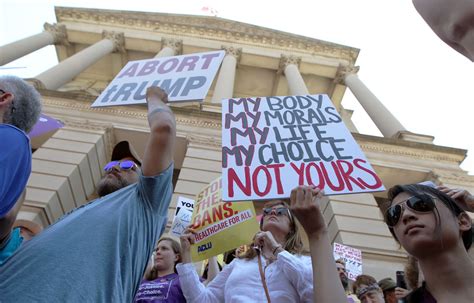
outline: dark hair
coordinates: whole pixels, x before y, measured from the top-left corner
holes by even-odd
[[[453,199],[446,194],[432,187],[419,184],[410,184],[406,185],[397,185],[393,187],[389,190],[388,195],[389,203],[381,207],[382,211],[384,215],[384,220],[387,220],[385,215],[393,200],[396,196],[403,192],[405,192],[414,195],[418,195],[421,193],[427,194],[441,201],[451,212],[453,216],[458,217],[461,213],[465,213],[456,203]],[[472,244],[473,233],[472,228],[462,233],[462,238],[465,249],[468,251]],[[399,242],[394,232],[393,227],[388,227],[391,233],[397,242]],[[435,216],[437,223],[437,229],[441,228],[439,220],[439,212],[437,217]],[[436,212],[438,210],[435,208]]]
[[[181,263],[182,260],[181,255],[181,247],[179,242],[174,239],[170,237],[163,237],[158,240],[157,245],[157,247],[160,242],[167,240],[166,241],[170,242],[170,245],[173,251],[177,256],[178,254],[178,260],[175,262],[174,267],[174,272],[177,273],[176,266],[176,264]],[[150,270],[149,274],[144,278],[149,281],[154,280],[158,278],[158,271],[154,266],[151,271]]]

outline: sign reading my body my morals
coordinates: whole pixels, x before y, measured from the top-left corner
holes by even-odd
[[[170,233],[178,237],[181,236],[184,231],[190,224],[194,207],[195,201],[191,199],[183,197],[178,197],[177,201],[177,205],[174,218],[171,226]]]
[[[357,276],[362,274],[362,255],[361,250],[357,249],[337,243],[334,243],[334,249],[333,253],[335,260],[343,259],[346,264],[346,269],[349,279],[355,280]]]
[[[222,137],[223,201],[233,201],[284,198],[289,197],[292,189],[299,185],[314,185],[324,190],[327,195],[380,191],[384,190],[383,185],[347,128],[327,95],[306,95],[300,96],[266,97],[232,99],[222,100]]]
[[[221,196],[222,186],[222,179],[218,178],[212,182],[207,186],[197,195],[192,220],[193,227],[196,231],[195,238],[195,243],[191,247],[191,254],[193,262],[201,261],[238,247],[243,244],[247,244],[251,242],[254,236],[259,229],[254,207],[252,202],[242,202],[238,203],[226,202],[222,202]]]
[[[147,88],[151,86],[159,86],[167,92],[169,101],[204,101],[211,84],[224,57],[224,51],[213,51],[215,52],[199,53],[170,57],[157,58],[128,62],[125,66],[101,94],[92,105],[92,107],[138,104],[146,103],[145,97]]]

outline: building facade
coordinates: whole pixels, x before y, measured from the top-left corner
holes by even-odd
[[[474,178],[458,167],[467,155],[465,150],[434,145],[432,136],[415,134],[406,129],[370,91],[358,77],[356,62],[359,50],[351,47],[214,17],[56,7],[57,24],[45,24],[44,30],[36,35],[0,47],[0,66],[48,45],[55,44],[59,64],[30,79],[43,96],[44,113],[64,122],[66,126],[49,137],[33,140],[33,171],[28,183],[26,200],[18,217],[18,223],[34,232],[53,223],[62,215],[96,197],[95,187],[103,174],[102,168],[109,160],[113,146],[121,140],[129,140],[142,156],[148,132],[146,107],[137,105],[95,108],[89,107],[100,93],[128,61],[224,49],[226,54],[217,76],[204,102],[171,104],[177,123],[177,141],[175,155],[174,192],[168,219],[172,220],[178,196],[194,197],[207,183],[221,175],[221,118],[220,99],[240,97],[317,94],[328,94],[351,132],[387,188],[399,183],[414,183],[428,180],[454,187],[463,187],[474,193]],[[394,272],[403,268],[405,254],[391,236],[383,221],[378,204],[386,199],[386,192],[333,196],[326,200],[323,208],[332,241],[359,248],[363,253],[364,271],[377,277],[394,276]],[[379,137],[360,134],[351,119],[352,112],[341,105],[346,88],[350,89],[383,135]]]

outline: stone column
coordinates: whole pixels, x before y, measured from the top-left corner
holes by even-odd
[[[211,102],[214,103],[221,103],[221,100],[233,97],[233,93],[235,78],[237,64],[240,59],[242,50],[241,48],[227,47],[223,47],[226,53],[221,66],[217,80]]]
[[[356,73],[357,73],[360,67],[346,66],[340,66],[336,77],[336,81],[340,81],[349,88],[372,120],[383,135],[385,137],[392,137],[396,135],[400,132],[406,131],[405,127],[400,123],[397,119],[365,85],[359,78]]]
[[[124,51],[124,37],[123,33],[112,32],[104,31],[102,40],[79,52],[61,62],[55,66],[35,77],[38,80],[48,89],[55,90],[69,82],[87,68],[109,53],[116,51]]]
[[[282,54],[280,62],[279,71],[284,73],[288,83],[289,90],[291,95],[301,95],[310,94],[299,71],[299,65],[301,61],[300,57],[291,56],[287,56]]]
[[[163,38],[162,39],[162,48],[160,51],[154,58],[169,57],[178,55],[182,53],[182,40]]]
[[[45,31],[41,33],[22,39],[0,47],[0,65],[4,65],[15,60],[35,51],[44,47],[48,45],[54,44],[67,43],[67,36],[66,27],[63,25],[45,23],[44,26]]]

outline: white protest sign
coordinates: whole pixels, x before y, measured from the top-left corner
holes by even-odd
[[[362,274],[362,255],[361,250],[357,249],[337,243],[334,243],[334,252],[333,252],[335,260],[343,259],[346,265],[346,269],[347,273],[349,279],[354,280],[357,276]]]
[[[224,50],[204,53],[196,53],[185,55],[170,57],[157,58],[128,62],[124,67],[100,95],[92,105],[92,107],[115,106],[120,105],[141,104],[146,103],[145,97],[147,88],[151,86],[158,86],[165,90],[168,94],[168,98],[170,102],[183,101],[203,101],[205,98],[224,56]]]
[[[291,190],[299,185],[314,185],[325,190],[326,195],[381,191],[385,188],[350,133],[327,95],[306,95],[302,96],[260,97],[222,100],[222,155],[223,201],[259,200],[290,197]]]
[[[171,226],[170,233],[174,235],[179,237],[190,224],[193,212],[195,201],[191,199],[183,197],[178,197],[176,210],[174,219]]]

